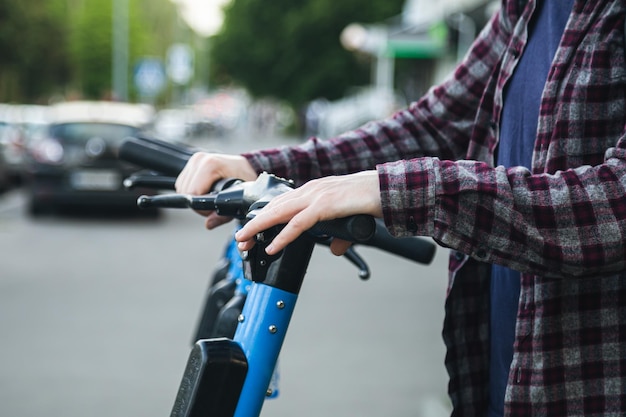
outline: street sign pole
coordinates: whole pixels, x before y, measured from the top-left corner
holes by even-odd
[[[181,103],[185,101],[185,91],[194,75],[194,50],[188,44],[182,43],[177,43],[170,46],[167,51],[166,66],[168,76],[175,86],[177,96],[176,101]]]
[[[113,0],[112,15],[112,86],[114,99],[121,101],[128,101],[128,90],[129,44],[129,25],[128,0]]]

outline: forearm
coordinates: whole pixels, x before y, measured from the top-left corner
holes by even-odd
[[[384,218],[391,232],[396,235],[429,235],[444,245],[470,255],[484,262],[502,264],[522,272],[552,277],[581,277],[623,271],[626,267],[626,162],[626,151],[619,148],[610,149],[606,162],[596,167],[587,166],[551,174],[532,175],[524,168],[492,168],[483,163],[472,161],[455,162],[426,158],[381,165],[378,169]]]
[[[343,175],[373,169],[378,164],[400,159],[417,157],[425,155],[425,149],[437,154],[432,144],[433,140],[420,128],[418,120],[410,110],[402,110],[385,120],[369,123],[358,129],[328,140],[322,140],[314,137],[302,144],[258,151],[243,154],[258,172],[267,171],[293,180],[299,185],[311,179],[334,175]]]

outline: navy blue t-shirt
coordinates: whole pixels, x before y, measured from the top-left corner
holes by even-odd
[[[541,96],[551,64],[575,0],[539,0],[529,28],[529,40],[512,77],[505,89],[500,130],[500,140],[497,156],[497,164],[508,167],[521,166],[530,168],[537,127]],[[488,417],[503,416],[504,396],[512,357],[515,334],[515,326],[520,289],[520,273],[499,265],[493,265],[491,282],[490,349],[490,400]]]

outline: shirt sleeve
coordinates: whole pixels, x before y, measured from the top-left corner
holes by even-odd
[[[607,149],[605,162],[596,166],[584,166],[551,174],[532,175],[526,168],[491,167],[484,163],[475,161],[446,161],[435,158],[421,158],[391,163],[378,166],[379,177],[385,185],[381,193],[386,223],[394,235],[426,235],[434,237],[441,244],[468,254],[481,261],[502,264],[522,272],[558,278],[594,276],[622,271],[626,268],[626,179],[626,138],[622,137],[614,148]]]
[[[555,92],[551,102],[560,104],[545,112],[551,116],[553,142],[543,146],[551,151],[539,156],[533,172],[521,167],[504,168],[477,161],[452,161],[425,157],[378,165],[381,187],[381,198],[387,227],[396,235],[429,235],[445,245],[485,262],[500,264],[525,273],[556,278],[599,276],[623,272],[626,267],[626,145],[624,118],[624,81],[623,48],[614,48],[615,39],[623,40],[623,31],[602,32],[585,40],[573,58],[572,73],[560,96]],[[602,54],[612,59],[600,60],[589,59],[591,53],[595,57]],[[602,20],[597,26],[609,25]]]

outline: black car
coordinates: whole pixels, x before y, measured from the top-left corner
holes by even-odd
[[[123,179],[139,169],[116,158],[118,147],[125,138],[136,135],[151,122],[153,113],[151,106],[113,102],[69,102],[50,106],[50,121],[46,135],[28,145],[26,169],[26,184],[29,198],[28,209],[30,214],[37,215],[60,208],[75,207],[116,208],[136,210],[136,201],[139,194],[151,194],[150,190],[135,190],[131,192],[123,188]]]

